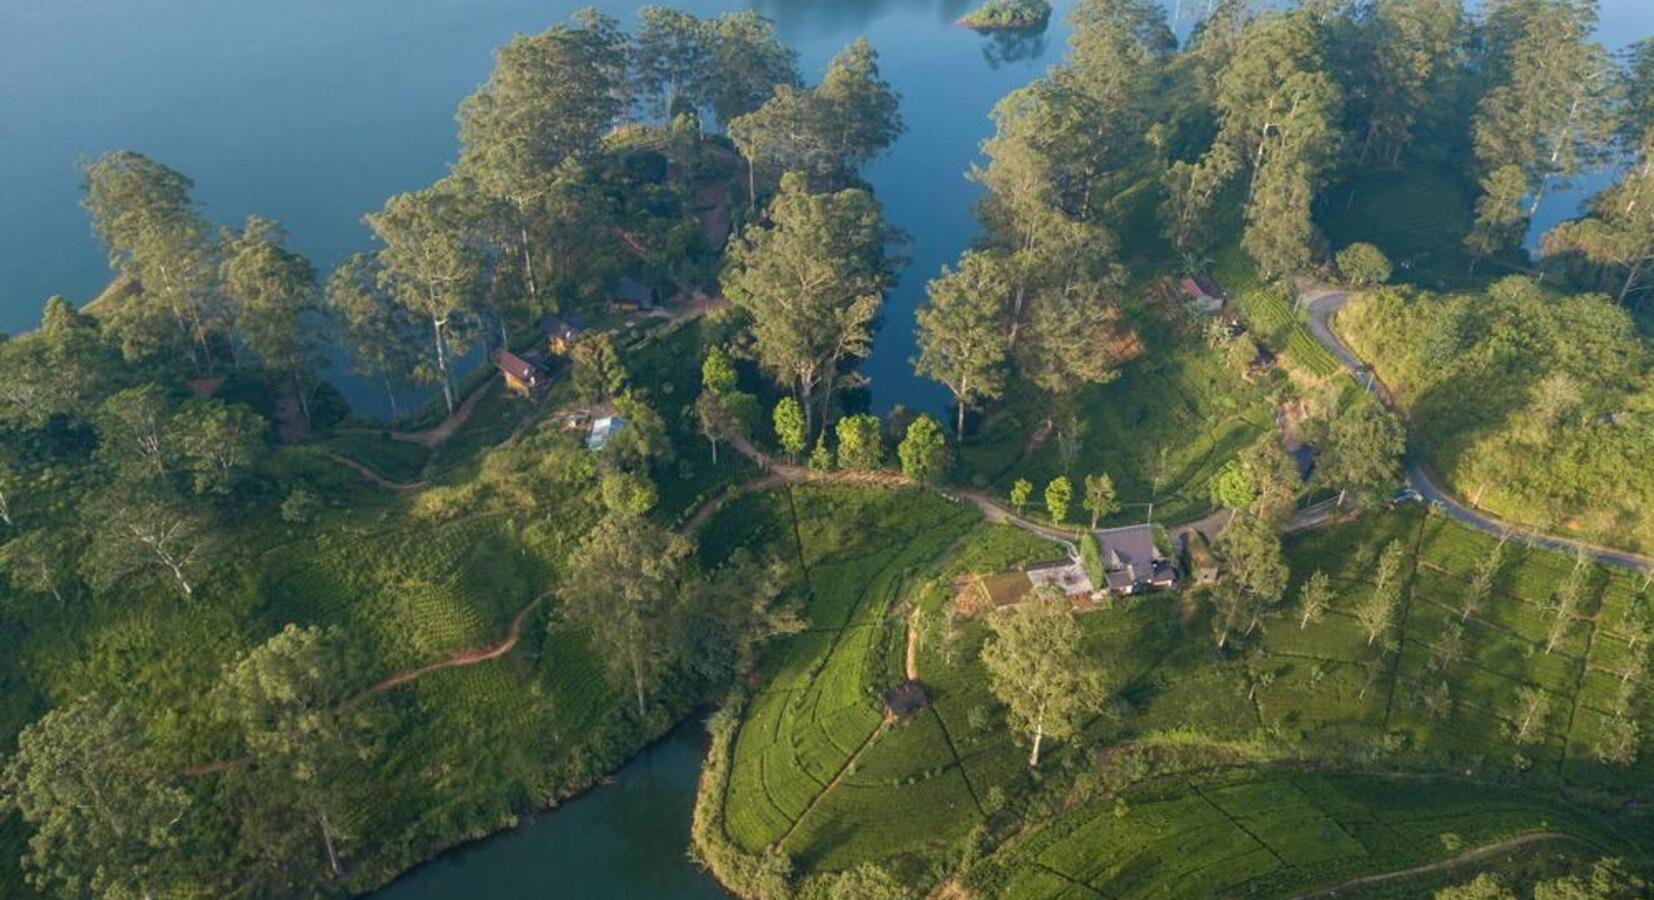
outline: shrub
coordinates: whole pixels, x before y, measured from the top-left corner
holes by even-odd
[[[898,454],[904,474],[915,482],[931,483],[941,479],[949,464],[949,454],[945,436],[937,422],[931,417],[922,415],[914,419],[906,430],[906,435],[898,448]]]
[[[838,421],[835,431],[838,444],[838,463],[843,469],[877,469],[883,462],[882,426],[877,417],[867,414],[857,414],[844,417]]]
[[[1377,247],[1368,243],[1356,243],[1347,246],[1336,254],[1335,261],[1338,268],[1348,282],[1354,286],[1363,287],[1384,283],[1388,281],[1392,273],[1392,264],[1385,254]]]
[[[303,488],[295,488],[290,492],[281,505],[280,514],[282,521],[290,523],[305,523],[311,521],[321,509],[321,502],[315,494]]]

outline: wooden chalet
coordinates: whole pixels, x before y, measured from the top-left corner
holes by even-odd
[[[548,378],[540,366],[505,349],[500,349],[495,355],[495,364],[501,373],[507,389],[522,396],[531,396],[545,387],[548,382]]]

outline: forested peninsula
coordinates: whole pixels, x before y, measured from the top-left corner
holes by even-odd
[[[499,47],[487,80],[458,107],[456,159],[443,177],[364,216],[374,244],[322,272],[273,220],[210,221],[188,175],[129,149],[82,162],[83,207],[118,279],[93,305],[48,299],[38,329],[0,341],[0,891],[22,897],[324,897],[366,894],[423,861],[585,792],[681,722],[704,721],[710,737],[686,848],[732,894],[755,898],[1264,896],[1639,897],[1651,890],[1654,585],[1654,39],[1610,55],[1588,0],[1367,0],[1273,5],[1217,0],[1181,43],[1151,0],[1077,0],[1064,58],[998,104],[970,180],[979,194],[974,246],[926,280],[912,369],[947,389],[946,409],[876,404],[866,374],[909,237],[891,225],[865,171],[905,134],[901,102],[867,39],[851,40],[812,81],[766,17],[643,8],[633,28],[590,10]],[[1523,246],[1542,198],[1594,172],[1609,178],[1580,214]],[[385,393],[389,419],[350,409],[338,362]]]

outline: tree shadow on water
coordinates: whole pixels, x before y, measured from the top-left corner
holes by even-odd
[[[1043,24],[1035,28],[1028,29],[995,31],[987,35],[982,47],[983,58],[991,68],[998,69],[1007,65],[1038,59],[1045,54],[1048,44],[1047,27]]]

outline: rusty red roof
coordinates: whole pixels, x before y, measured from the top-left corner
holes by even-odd
[[[519,357],[507,350],[502,349],[496,353],[495,364],[501,371],[531,385],[537,383],[541,373],[537,366]]]

